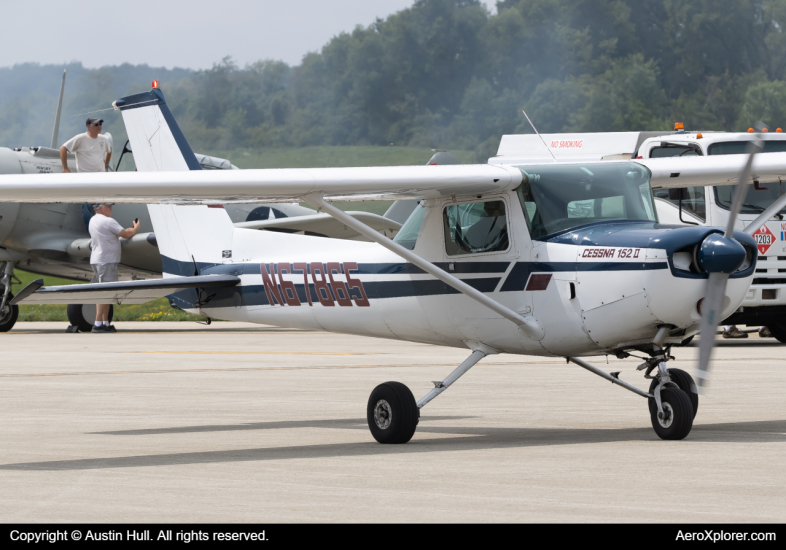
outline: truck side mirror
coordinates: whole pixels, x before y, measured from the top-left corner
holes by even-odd
[[[676,201],[685,200],[689,199],[687,188],[668,188],[668,194],[669,200]]]

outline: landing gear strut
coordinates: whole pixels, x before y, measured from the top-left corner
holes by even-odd
[[[9,305],[13,297],[11,289],[14,267],[13,263],[9,261],[3,265],[2,276],[0,280],[0,332],[8,332],[15,324],[19,314],[19,309],[18,305]]]
[[[484,357],[497,351],[482,345],[473,344],[473,353],[452,372],[445,380],[433,382],[435,387],[425,396],[416,403],[411,391],[404,385],[398,382],[388,382],[381,384],[374,389],[370,396],[367,407],[367,419],[370,430],[373,436],[379,443],[388,444],[406,443],[412,438],[418,424],[420,415],[420,409],[444,391]]]

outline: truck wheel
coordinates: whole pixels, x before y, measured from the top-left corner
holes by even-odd
[[[70,323],[78,328],[80,332],[91,332],[93,327],[96,315],[96,304],[69,304],[67,307],[67,316]],[[110,324],[113,317],[113,305],[110,305],[109,318]]]
[[[776,324],[768,324],[767,326],[772,334],[778,341],[782,343],[786,343],[786,324],[782,324],[780,323]]]

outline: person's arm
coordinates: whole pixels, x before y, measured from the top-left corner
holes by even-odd
[[[68,151],[64,144],[63,146],[60,147],[60,158],[64,174],[65,173],[70,173],[70,170],[67,165],[67,157]]]
[[[104,161],[105,167],[105,171],[109,171],[109,165],[110,165],[112,153],[110,149],[105,155],[105,163]]]
[[[133,227],[131,228],[124,229],[118,233],[119,237],[128,239],[134,236],[138,231],[140,227],[140,223],[137,217],[133,223]]]

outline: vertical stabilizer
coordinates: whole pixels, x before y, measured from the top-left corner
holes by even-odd
[[[204,206],[148,205],[162,261],[164,276],[184,276],[198,274],[201,264],[216,264],[231,260],[234,225],[222,206]],[[139,93],[119,99],[114,104],[122,113],[137,170],[141,172],[202,170],[199,163],[171,113],[160,89],[155,88],[147,92]]]
[[[139,171],[168,171],[201,170],[199,163],[171,113],[160,89],[155,88],[147,92],[139,93],[119,99],[113,105],[121,111],[132,148],[136,166]]]

